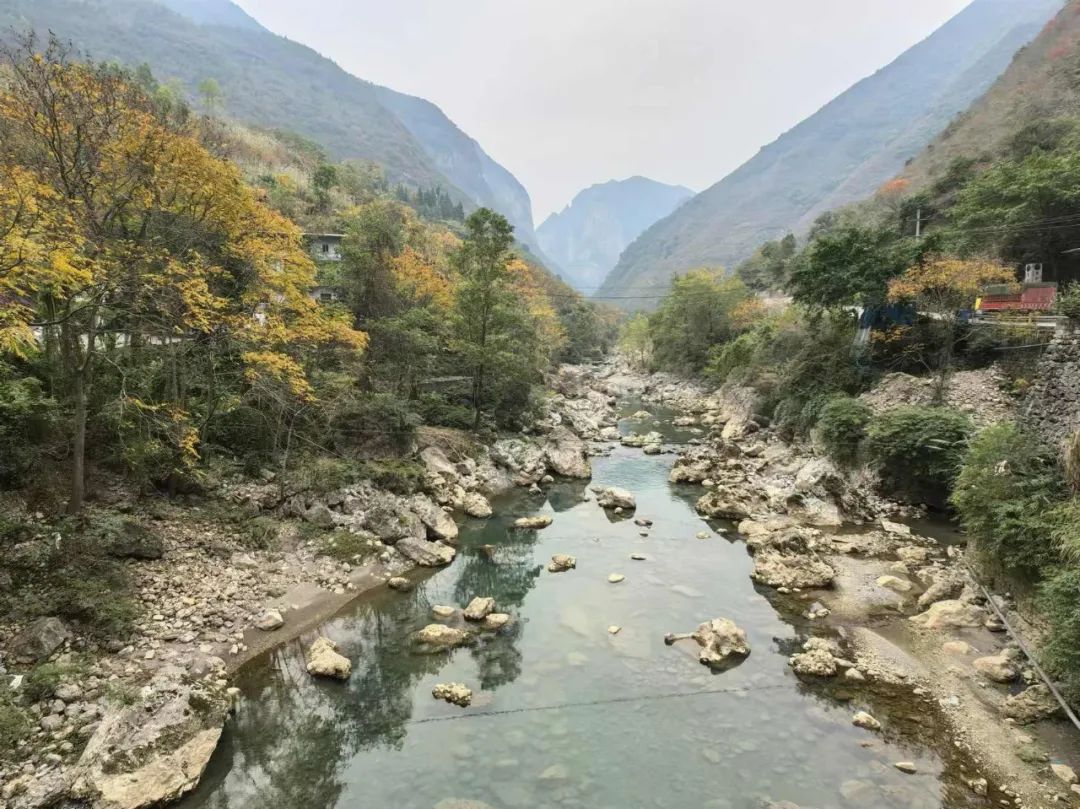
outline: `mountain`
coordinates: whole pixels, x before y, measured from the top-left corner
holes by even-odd
[[[336,159],[359,158],[382,164],[390,181],[426,188],[441,186],[468,207],[489,206],[508,217],[521,241],[538,253],[527,191],[433,104],[356,78],[312,49],[268,31],[229,0],[0,0],[0,30],[52,32],[84,54],[99,60],[113,60],[132,66],[148,64],[161,81],[178,81],[190,96],[197,99],[199,82],[213,77],[224,91],[226,114],[240,121],[260,127],[288,129],[318,142]]]
[[[536,231],[542,249],[572,285],[583,291],[596,290],[616,264],[624,249],[652,224],[667,216],[694,194],[689,188],[665,184],[639,176],[623,180],[597,184],[579,193],[563,211],[551,215]]]
[[[1070,0],[1066,7],[1044,28],[1040,35],[1019,53],[1006,71],[982,97],[938,135],[920,155],[906,166],[901,176],[912,183],[912,190],[922,190],[947,177],[956,161],[989,161],[1007,151],[1011,141],[1025,132],[1032,143],[1053,140],[1055,119],[1080,116],[1080,83],[1076,80],[1080,67],[1080,0]]]
[[[667,282],[672,275],[702,265],[731,267],[750,255],[760,243],[792,232],[803,233],[820,213],[865,197],[903,168],[959,113],[968,108],[1003,73],[1018,50],[1032,40],[1062,6],[1064,0],[976,0],[945,25],[872,76],[860,82],[765,148],[740,168],[657,223],[629,246],[601,289],[601,295],[617,295],[633,289]]]

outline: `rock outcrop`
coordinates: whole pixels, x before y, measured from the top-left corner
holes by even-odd
[[[75,799],[91,802],[96,809],[144,809],[174,801],[191,790],[198,782],[219,740],[230,702],[222,692],[190,680],[182,670],[169,666],[162,668],[145,689],[140,704],[113,707],[105,716],[84,750],[77,764],[70,796]]]
[[[351,674],[352,666],[350,660],[339,653],[337,643],[325,637],[319,637],[308,650],[306,661],[306,669],[312,676],[343,680],[348,679]]]

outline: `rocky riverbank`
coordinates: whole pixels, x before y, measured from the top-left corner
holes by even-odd
[[[488,447],[457,431],[420,428],[411,455],[423,464],[424,481],[418,494],[400,495],[366,482],[325,492],[287,490],[268,473],[259,481],[229,480],[213,496],[183,503],[148,501],[123,491],[115,492],[108,506],[97,506],[90,521],[117,520],[138,613],[131,636],[103,644],[54,617],[0,627],[0,678],[7,699],[24,710],[34,728],[21,728],[15,749],[0,762],[0,804],[7,809],[25,809],[66,804],[114,809],[137,809],[174,800],[195,786],[214,750],[232,701],[230,676],[257,653],[312,629],[361,593],[423,568],[444,566],[454,561],[459,519],[491,517],[493,499],[513,487],[537,488],[560,478],[589,478],[589,441],[616,434],[615,399],[593,386],[594,378],[579,369],[566,368],[553,375],[544,413],[526,434],[502,437]],[[48,522],[40,516],[41,534],[11,551],[32,558],[45,544],[79,540],[52,533]]]
[[[685,412],[680,424],[699,425],[706,434],[681,452],[670,475],[672,484],[703,487],[696,509],[745,541],[754,562],[752,577],[778,610],[800,616],[811,638],[789,661],[795,674],[812,682],[882,690],[907,703],[933,733],[944,733],[950,746],[963,755],[962,778],[970,799],[986,798],[996,805],[1047,807],[1080,803],[1080,787],[1069,761],[1076,748],[1062,744],[1061,710],[997,615],[999,609],[1014,627],[1027,627],[1008,596],[994,596],[992,605],[965,565],[963,547],[920,535],[905,524],[912,510],[876,496],[874,477],[865,471],[843,472],[808,445],[790,445],[756,418],[754,392],[731,386],[709,392],[687,381],[664,375],[642,378],[620,371],[607,377],[612,387]],[[842,790],[855,805],[872,806],[873,784],[851,781]],[[889,732],[874,716],[855,714],[852,722],[873,732]],[[911,762],[897,762],[896,767],[907,773]]]

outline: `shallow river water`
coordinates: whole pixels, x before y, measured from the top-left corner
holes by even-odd
[[[360,600],[322,628],[354,662],[353,677],[345,684],[312,680],[304,670],[303,653],[310,635],[250,664],[238,679],[243,695],[201,787],[183,803],[184,809],[315,809],[379,807],[430,809],[451,798],[499,807],[705,807],[753,809],[782,801],[819,809],[851,806],[926,809],[979,805],[944,772],[927,718],[903,713],[903,700],[799,682],[786,660],[811,627],[757,590],[749,577],[752,564],[743,544],[715,533],[693,511],[700,489],[668,485],[672,455],[646,456],[639,450],[617,448],[610,457],[595,458],[593,482],[552,486],[542,497],[518,493],[497,503],[497,518],[464,524],[458,560],[449,568],[419,577],[414,593],[380,592]],[[410,633],[429,623],[433,604],[464,605],[475,596],[494,596],[499,610],[513,614],[513,624],[474,647],[439,655],[417,655],[407,640]],[[690,632],[703,621],[723,615],[747,630],[753,652],[742,666],[714,675],[698,662],[693,641],[664,646],[666,632]],[[637,494],[638,515],[656,521],[646,538],[631,519],[614,520],[585,496],[593,485],[619,485]],[[459,681],[474,689],[474,704],[466,710],[433,700],[435,683]],[[513,518],[551,513],[554,525],[538,533],[508,530]],[[851,714],[866,707],[887,723],[885,735],[852,727]],[[554,552],[577,556],[577,570],[551,575],[544,566]],[[914,761],[919,774],[907,776],[893,768],[896,761]],[[620,584],[607,583],[612,572],[627,576]],[[625,421],[624,429],[658,429]],[[671,441],[689,437],[668,429]]]

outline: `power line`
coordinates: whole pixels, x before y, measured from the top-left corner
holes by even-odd
[[[554,704],[541,706],[531,706],[508,709],[471,712],[411,720],[406,724],[415,725],[455,721],[478,718],[489,718],[501,716],[537,712],[543,712],[619,704],[626,704],[680,699],[719,694],[744,694],[789,688],[790,681],[782,683],[750,686],[709,689],[661,694],[641,695]]]

